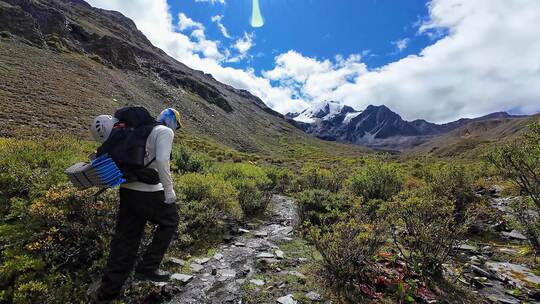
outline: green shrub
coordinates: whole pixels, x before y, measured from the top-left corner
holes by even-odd
[[[41,139],[29,140],[0,139],[0,241],[2,248],[0,259],[0,284],[2,303],[33,303],[39,300],[44,303],[63,303],[83,300],[87,285],[92,280],[92,274],[104,263],[111,231],[114,224],[113,216],[116,199],[113,193],[104,194],[98,202],[91,199],[92,191],[77,191],[65,183],[64,169],[72,164],[85,158],[93,148],[91,144],[64,137],[52,140]]]
[[[353,199],[343,194],[339,194],[333,193],[327,190],[314,189],[301,192],[297,195],[297,203],[299,207],[299,214],[301,222],[308,222],[315,225],[329,225],[335,223],[346,212],[350,210],[353,205]]]
[[[238,200],[243,212],[246,217],[262,214],[267,208],[270,203],[272,182],[267,176],[263,169],[254,165],[239,163],[235,163],[233,164],[223,164],[216,169],[217,173],[232,184],[238,191]]]
[[[431,190],[436,196],[443,197],[455,204],[455,212],[459,220],[462,216],[472,204],[478,200],[474,192],[475,175],[469,167],[453,163],[442,163],[433,166],[426,175],[425,178]]]
[[[514,182],[519,188],[524,198],[515,202],[512,209],[517,222],[523,229],[527,236],[530,243],[537,253],[540,253],[540,215],[540,178],[540,122],[536,122],[529,127],[529,131],[520,138],[511,143],[503,145],[486,155],[486,159],[495,167],[499,175]],[[536,214],[534,217],[529,210],[533,210]]]
[[[182,174],[187,173],[201,173],[205,172],[209,170],[213,164],[213,162],[211,158],[205,154],[199,153],[194,152],[187,147],[181,146],[181,147],[173,151],[172,171],[177,172]]]
[[[327,190],[333,192],[338,192],[342,188],[342,184],[345,178],[341,171],[337,170],[332,170],[332,171],[312,165],[309,165],[302,168],[299,176],[296,182],[296,188],[297,192],[298,192],[310,189],[316,189]]]
[[[225,181],[222,177],[209,173],[205,174],[195,173],[191,173],[182,176],[176,180],[176,187],[180,202],[179,211],[182,225],[180,231],[180,245],[188,245],[202,241],[206,241],[207,236],[217,235],[223,232],[225,228],[225,224],[222,219],[224,214],[236,220],[242,219],[242,210],[238,201],[238,192],[230,182]]]
[[[364,202],[367,202],[374,199],[388,201],[401,190],[403,182],[398,170],[397,166],[393,164],[383,163],[376,161],[368,161],[362,168],[357,170],[349,179],[350,188],[352,193],[362,198]]]
[[[290,190],[292,185],[293,175],[291,171],[285,168],[271,167],[267,167],[265,170],[267,177],[271,180],[270,189],[277,193],[285,193]]]
[[[387,234],[388,229],[384,221],[377,217],[370,216],[361,209],[357,209],[349,216],[343,218],[331,225],[325,226],[311,226],[307,232],[308,238],[315,246],[321,254],[323,258],[323,264],[328,273],[335,279],[338,285],[347,284],[350,286],[363,282],[371,282],[374,276],[375,267],[373,267],[372,258],[381,248],[384,244]]]
[[[8,199],[14,197],[29,198],[37,196],[58,183],[67,180],[63,172],[68,167],[75,162],[80,160],[82,155],[87,155],[93,150],[90,145],[68,138],[61,137],[55,140],[19,140],[0,138],[0,203],[4,204]]]
[[[441,197],[434,193],[428,188],[424,188],[405,191],[396,196],[394,202],[388,203],[385,211],[389,213],[389,218],[393,226],[393,240],[396,248],[418,274],[426,278],[441,275],[442,264],[449,260],[449,255],[466,232],[466,222],[456,222],[454,214],[455,205],[445,197]]]

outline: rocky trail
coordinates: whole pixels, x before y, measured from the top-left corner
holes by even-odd
[[[490,202],[490,207],[502,213],[503,221],[495,223],[485,223],[479,234],[481,238],[477,240],[470,240],[466,243],[459,246],[459,253],[456,259],[463,261],[461,275],[459,280],[470,287],[486,303],[504,303],[508,304],[527,303],[540,303],[540,273],[534,270],[537,266],[530,260],[524,259],[527,249],[527,238],[519,231],[514,229],[507,225],[511,220],[512,215],[509,211],[510,205],[515,198],[491,197]],[[489,241],[485,239],[487,233],[491,233]]]
[[[179,271],[173,271],[172,280],[168,287],[176,289],[173,298],[167,303],[174,304],[217,303],[280,303],[284,304],[301,303],[317,303],[322,301],[321,296],[315,292],[306,288],[306,276],[300,272],[300,266],[309,259],[296,256],[279,247],[286,247],[302,241],[294,235],[294,227],[299,223],[294,201],[286,197],[277,195],[272,198],[271,216],[260,224],[252,223],[243,228],[238,228],[238,235],[230,238],[227,243],[219,246],[213,255],[196,257],[186,261],[169,256],[165,265],[172,265],[171,269],[179,269]]]

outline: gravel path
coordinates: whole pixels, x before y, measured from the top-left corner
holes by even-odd
[[[293,232],[294,226],[298,224],[298,220],[294,202],[286,197],[277,195],[272,198],[271,210],[272,216],[262,224],[252,229],[246,227],[240,230],[240,235],[232,239],[230,243],[219,246],[217,252],[212,257],[201,257],[192,259],[190,266],[192,273],[188,275],[177,274],[172,277],[177,279],[178,285],[182,285],[182,279],[185,285],[180,287],[180,291],[169,303],[173,304],[202,303],[242,303],[242,297],[244,293],[243,285],[247,282],[260,287],[264,286],[264,280],[254,279],[254,275],[263,273],[266,266],[277,264],[279,260],[287,258],[276,244],[281,244],[294,240]],[[290,275],[304,276],[291,269],[287,269]],[[289,300],[284,298],[276,299],[277,303],[297,303],[295,302],[280,302]],[[290,292],[285,288],[279,292],[286,296]]]

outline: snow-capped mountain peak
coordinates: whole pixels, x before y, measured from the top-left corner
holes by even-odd
[[[342,105],[335,101],[330,101],[317,104],[312,106],[306,109],[299,113],[290,113],[286,114],[286,118],[292,119],[298,122],[303,123],[312,124],[318,121],[325,121],[333,119],[339,116],[344,116],[343,122],[348,122],[361,113],[361,111],[357,111],[350,107]]]

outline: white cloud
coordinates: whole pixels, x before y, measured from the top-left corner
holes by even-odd
[[[352,55],[345,59],[343,56],[338,55],[333,62],[329,60],[325,60],[321,61],[314,58],[305,57],[293,50],[275,57],[276,67],[272,70],[263,72],[263,75],[270,80],[277,81],[283,86],[291,87],[296,89],[296,94],[301,97],[316,103],[332,98],[332,92],[349,81],[352,81],[362,74],[367,72],[366,65],[360,62],[361,56],[356,54]]]
[[[540,18],[540,0],[432,0],[429,4],[430,17],[419,26],[419,33],[439,39],[416,55],[412,55],[369,72],[358,55],[345,58],[337,56],[332,61],[306,57],[293,50],[276,57],[276,66],[259,77],[251,69],[243,70],[225,67],[222,63],[241,59],[231,55],[231,50],[219,51],[219,42],[205,39],[204,28],[184,22],[191,33],[187,34],[175,31],[182,25],[174,26],[166,0],[88,0],[95,6],[117,10],[130,17],[153,44],[165,50],[168,54],[191,67],[212,74],[218,80],[238,88],[246,89],[258,96],[271,107],[280,112],[297,111],[310,104],[322,100],[335,100],[361,109],[369,104],[386,104],[407,119],[425,118],[434,121],[447,121],[466,116],[476,116],[495,111],[512,109],[529,113],[540,110],[540,32],[533,26]],[[246,32],[234,49],[241,55],[249,52],[253,45],[252,37]]]
[[[253,39],[255,34],[253,33],[249,33],[245,32],[243,37],[236,40],[235,45],[234,43],[234,48],[238,50],[238,51],[241,55],[245,55],[255,44],[254,45]]]
[[[204,31],[205,27],[200,23],[195,21],[188,17],[183,13],[179,13],[178,17],[179,21],[178,22],[178,26],[180,31],[184,31],[188,29],[193,29],[200,30]]]
[[[426,48],[417,56],[410,56],[360,76],[355,82],[343,85],[334,92],[334,99],[361,108],[369,104],[386,104],[408,119],[425,118],[438,122],[452,120],[461,117],[482,115],[494,111],[514,109],[529,113],[540,110],[540,62],[538,55],[540,51],[540,31],[532,26],[540,17],[540,0],[433,0],[429,5],[430,19],[420,27],[422,33],[447,31],[448,35]]]
[[[232,38],[229,34],[227,29],[222,22],[222,20],[224,16],[222,15],[216,15],[211,18],[211,21],[216,23],[221,32],[223,36],[230,39]]]
[[[408,38],[403,38],[405,39],[396,40],[398,41],[393,41],[392,44],[395,45],[398,51],[401,52],[407,48],[410,42],[410,39]]]

